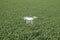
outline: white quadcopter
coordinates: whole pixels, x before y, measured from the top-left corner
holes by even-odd
[[[26,16],[27,17],[24,17],[25,22],[26,20],[26,24],[30,23],[33,24],[33,20],[37,18],[36,16],[30,17]]]

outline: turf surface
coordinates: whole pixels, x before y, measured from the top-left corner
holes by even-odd
[[[60,40],[60,0],[0,0],[0,40]],[[35,20],[34,19],[34,24],[33,25],[29,24],[31,25],[28,24],[28,26],[23,19],[24,16],[36,16],[39,18]]]

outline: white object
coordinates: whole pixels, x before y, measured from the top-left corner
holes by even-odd
[[[26,24],[30,23],[33,24],[33,20],[37,18],[36,16],[30,17],[26,16],[27,17],[24,17],[25,22],[26,20]]]

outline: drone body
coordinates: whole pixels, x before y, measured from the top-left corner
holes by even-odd
[[[33,24],[33,20],[37,18],[38,17],[32,16],[34,17],[30,17],[26,16],[27,17],[24,17],[25,22],[26,20],[26,24],[30,23]]]

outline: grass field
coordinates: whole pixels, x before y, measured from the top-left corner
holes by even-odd
[[[60,40],[60,0],[0,0],[0,40]],[[24,16],[36,16],[39,18],[35,20],[34,19],[34,24],[32,25],[27,25],[23,19]]]

